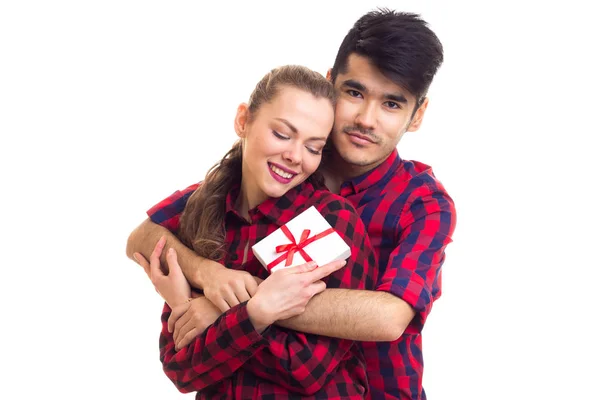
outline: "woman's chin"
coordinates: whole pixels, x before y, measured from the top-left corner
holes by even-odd
[[[265,194],[269,197],[276,198],[284,196],[290,189],[294,187],[293,182],[289,184],[285,184],[277,183],[271,184],[266,187],[265,188]]]

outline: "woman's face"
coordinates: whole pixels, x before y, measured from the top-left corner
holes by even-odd
[[[333,125],[334,108],[327,98],[317,98],[305,91],[290,86],[282,86],[277,95],[268,103],[264,103],[250,119],[247,106],[243,104],[238,107],[235,123],[236,132],[244,141],[242,176],[242,195],[248,199],[248,209],[252,209],[270,197],[281,197],[289,190],[302,182],[316,170],[320,164],[322,150]]]

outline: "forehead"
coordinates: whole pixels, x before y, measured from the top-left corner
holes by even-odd
[[[369,93],[377,96],[384,97],[387,95],[403,95],[410,103],[414,104],[415,98],[410,92],[388,78],[366,57],[353,53],[348,58],[346,71],[337,75],[335,83],[336,88],[340,88],[346,81],[351,80],[355,81],[364,86]]]
[[[259,116],[263,116],[269,119],[274,118],[282,118],[292,121],[299,129],[303,126],[308,127],[314,124],[325,125],[332,124],[334,111],[333,106],[329,100],[325,98],[318,98],[306,91],[288,86],[282,86],[278,91],[277,95],[268,103],[263,105],[259,111]]]

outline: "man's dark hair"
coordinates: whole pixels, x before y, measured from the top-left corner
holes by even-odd
[[[338,51],[331,73],[334,82],[338,74],[347,72],[349,56],[354,53],[367,58],[380,70],[383,75],[415,96],[417,100],[417,107],[421,104],[426,95],[433,78],[443,61],[443,47],[437,36],[417,14],[398,12],[382,8],[366,14],[359,19],[345,37]]]

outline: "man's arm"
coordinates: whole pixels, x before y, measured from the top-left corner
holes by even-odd
[[[327,289],[322,293],[315,296],[308,304],[304,313],[292,318],[276,322],[276,325],[308,333],[360,341],[393,341],[399,338],[414,317],[415,312],[410,305],[401,299],[389,293],[385,292],[366,290],[338,289]]]
[[[181,242],[172,232],[160,225],[156,224],[149,219],[145,219],[130,235],[127,242],[126,252],[128,257],[133,260],[133,253],[137,252],[142,254],[146,259],[150,258],[157,243],[163,235],[166,239],[165,249],[172,248],[176,251],[181,268],[190,285],[200,289],[204,287],[203,282],[220,266],[219,264],[200,256]],[[160,257],[161,265],[167,265],[166,258],[166,252],[162,252]]]
[[[345,289],[328,289],[312,298],[303,314],[283,321],[278,321],[276,325],[303,332],[358,341],[393,341],[399,337],[415,315],[414,311],[406,302],[395,296],[385,292]],[[177,251],[179,263],[186,277],[192,286],[203,288],[202,282],[212,281],[221,273],[227,272],[223,266],[200,256],[180,242],[177,237],[167,229],[147,219],[130,234],[127,245],[127,256],[133,259],[133,252],[139,252],[149,259],[156,244],[163,235],[167,241],[166,248],[172,247]],[[160,262],[166,265],[165,252],[162,253]],[[379,325],[379,329],[372,328]]]
[[[453,201],[444,190],[431,190],[426,186],[413,193],[413,198],[405,204],[405,209],[397,211],[399,239],[397,246],[391,254],[384,272],[379,278],[376,291],[363,291],[336,289],[329,289],[311,299],[304,314],[282,321],[277,321],[278,325],[306,332],[365,341],[392,341],[398,339],[410,325],[420,331],[431,308],[433,302],[439,295],[439,273],[445,257],[445,248],[450,243],[456,222],[456,213]]]
[[[148,259],[160,238],[164,236],[166,240],[165,248],[172,248],[176,251],[182,271],[191,286],[204,290],[204,295],[218,308],[223,312],[236,305],[248,300],[256,291],[258,284],[252,275],[245,271],[232,270],[214,261],[202,257],[184,245],[170,230],[147,219],[129,235],[126,252],[129,258],[133,259],[133,253],[138,252]],[[161,265],[166,265],[165,251],[160,257]]]

